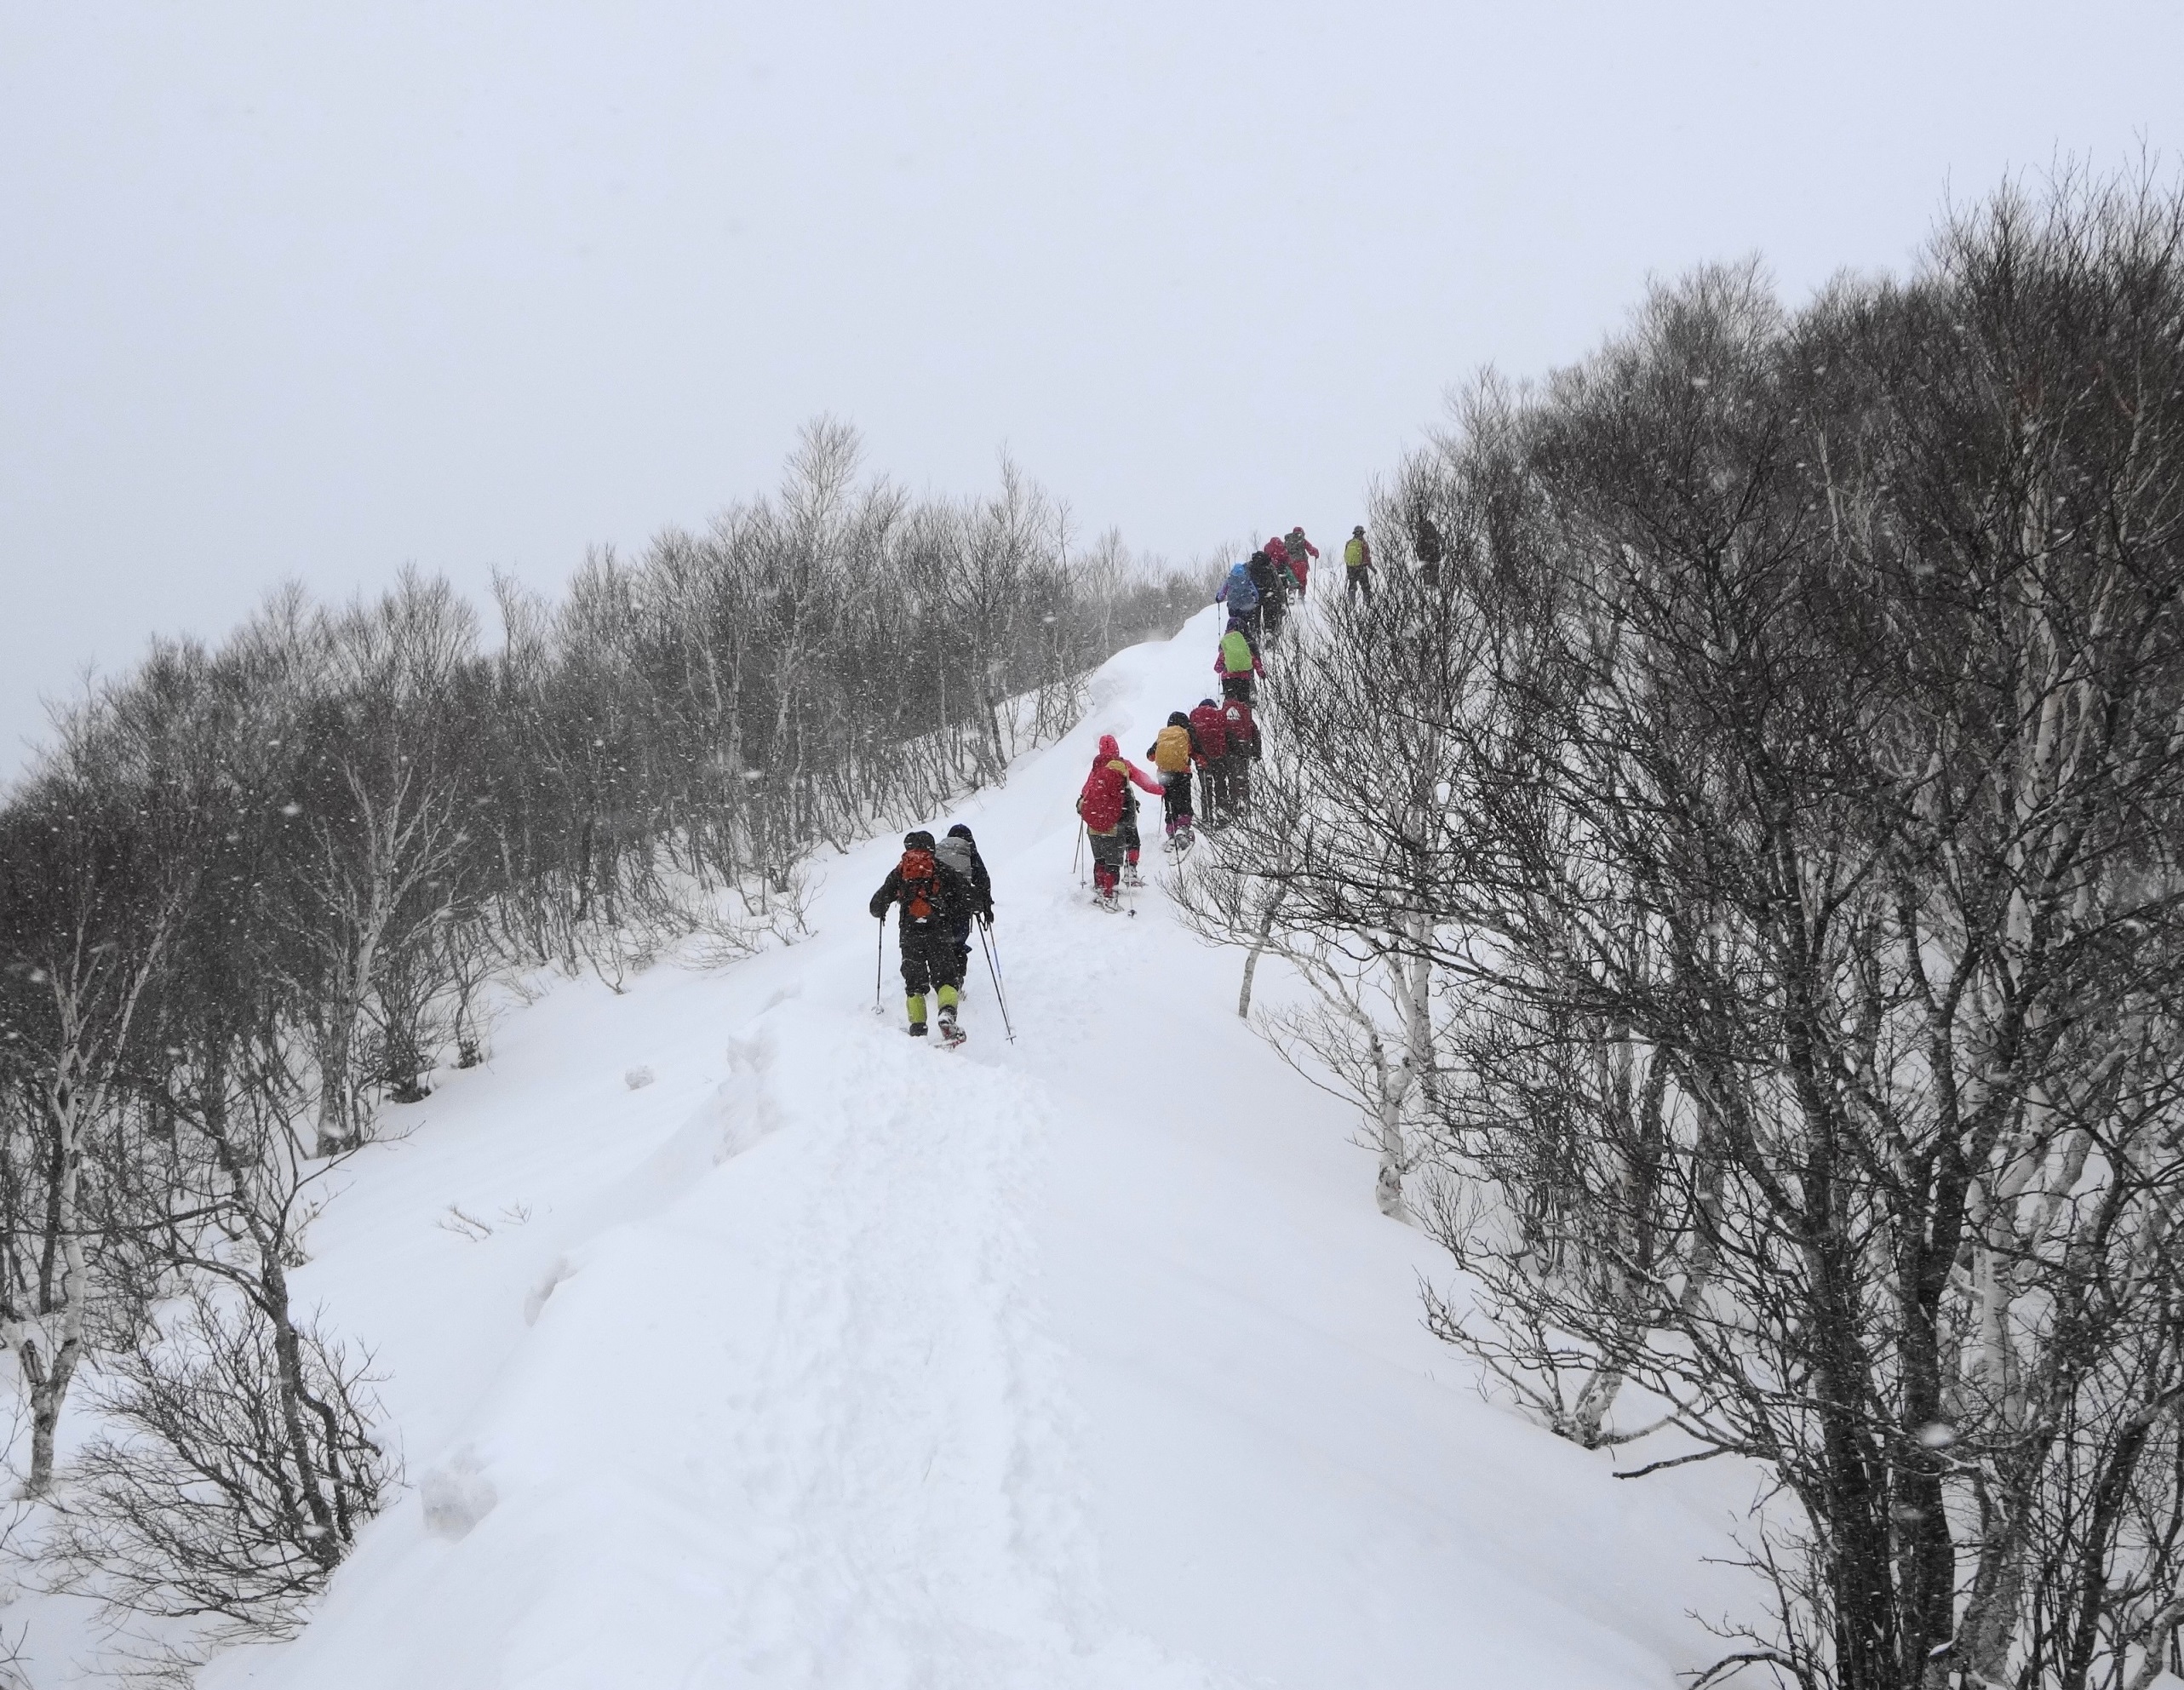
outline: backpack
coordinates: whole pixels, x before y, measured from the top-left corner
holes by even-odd
[[[938,870],[933,853],[920,847],[905,851],[898,869],[902,879],[901,901],[905,919],[920,925],[931,920],[937,913],[942,892]]]
[[[1227,602],[1232,612],[1247,614],[1258,606],[1260,596],[1258,586],[1253,579],[1247,564],[1239,563],[1232,566],[1227,582]]]
[[[1353,537],[1346,544],[1344,549],[1344,563],[1349,569],[1355,570],[1366,566],[1367,557],[1367,543],[1362,537]]]
[[[1231,676],[1252,673],[1253,656],[1247,637],[1239,630],[1232,630],[1224,635],[1220,644],[1220,654],[1223,674]]]
[[[933,853],[937,862],[952,869],[968,884],[975,879],[974,850],[972,842],[957,835],[950,835],[937,842]]]
[[[1222,713],[1218,706],[1200,705],[1190,713],[1192,723],[1198,736],[1201,754],[1209,760],[1218,760],[1224,757],[1227,752],[1226,730]]]
[[[1078,810],[1090,833],[1101,835],[1113,833],[1122,820],[1130,788],[1126,777],[1104,763],[1096,765],[1086,782],[1078,802]]]
[[[1239,699],[1228,702],[1223,713],[1228,750],[1231,753],[1256,754],[1256,736],[1250,707]]]
[[[1192,753],[1190,730],[1171,723],[1162,728],[1156,737],[1155,758],[1155,766],[1164,773],[1174,773],[1187,770],[1191,766]]]

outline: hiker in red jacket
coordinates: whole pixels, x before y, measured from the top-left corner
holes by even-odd
[[[1249,699],[1230,698],[1221,708],[1225,750],[1224,779],[1223,815],[1232,820],[1248,809],[1250,793],[1250,764],[1261,756],[1262,743]]]
[[[1307,539],[1301,525],[1294,526],[1286,538],[1285,549],[1300,595],[1306,593],[1310,560],[1319,558],[1319,549]]]
[[[1264,609],[1265,639],[1269,645],[1277,644],[1287,610],[1290,593],[1297,587],[1297,576],[1284,541],[1279,536],[1267,540],[1261,549],[1270,560],[1274,587],[1264,594]]]
[[[1092,766],[1078,799],[1076,806],[1092,842],[1096,902],[1110,910],[1119,907],[1117,887],[1120,880],[1123,845],[1120,834],[1128,788],[1132,783],[1150,794],[1161,794],[1161,782],[1121,755],[1118,742],[1112,734],[1101,736]]]
[[[1258,652],[1242,631],[1233,625],[1221,638],[1213,669],[1220,680],[1223,697],[1242,697],[1248,702],[1255,699],[1256,678],[1264,672]]]
[[[1225,729],[1221,708],[1207,697],[1191,711],[1189,718],[1197,748],[1204,822],[1210,828],[1218,828],[1225,823],[1227,799]]]

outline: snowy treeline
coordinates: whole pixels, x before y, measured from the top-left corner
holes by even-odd
[[[316,1327],[288,1291],[328,1169],[370,1136],[378,1105],[425,1097],[435,1066],[484,1059],[490,984],[550,964],[616,980],[677,938],[714,956],[797,931],[802,859],[1002,774],[1016,750],[1071,723],[1084,671],[1124,643],[1171,627],[1205,599],[1203,582],[1139,570],[1112,538],[1072,554],[1063,511],[1006,464],[997,493],[979,501],[917,500],[858,477],[854,436],[824,423],[808,429],[777,496],[731,508],[704,534],[665,533],[638,562],[593,557],[558,605],[503,587],[496,645],[445,584],[410,576],[378,601],[328,609],[289,590],[216,649],[173,642],[64,715],[53,746],[0,813],[0,1329],[22,1389],[25,1491],[58,1502],[22,1533],[49,1578],[77,1577],[119,1611],[212,1621],[212,1636],[288,1627],[395,1479],[361,1357]],[[103,1413],[73,1462],[58,1461],[56,1431],[79,1374]]]
[[[1404,464],[1377,507],[1381,557],[1401,563],[1422,516],[1449,542],[1438,584],[1399,570],[1374,604],[1338,606],[1270,662],[1269,750],[1253,814],[1195,862],[1187,896],[1205,929],[1296,960],[1320,1005],[1275,1031],[1356,1093],[1382,1151],[1381,1202],[1432,1229],[1465,1272],[1428,1315],[1556,1432],[1642,1467],[1734,1453],[1768,1475],[1745,1538],[1775,1620],[1728,1639],[1713,1674],[1855,1690],[1965,1685],[2144,1689],[2175,1657],[2184,1586],[2184,199],[2146,186],[2078,183],[1952,217],[1907,280],[1843,280],[1793,312],[1750,268],[1708,270],[1654,294],[1624,335],[1533,392],[1482,384],[1447,436]]]

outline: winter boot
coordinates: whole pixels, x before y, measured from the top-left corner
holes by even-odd
[[[909,1035],[914,1038],[924,1038],[927,1036],[928,1031],[927,1024],[923,1021],[910,1023],[908,1029]]]
[[[949,1045],[952,1046],[961,1043],[966,1036],[957,1024],[955,1005],[944,1004],[939,1011],[938,1030],[940,1038]]]

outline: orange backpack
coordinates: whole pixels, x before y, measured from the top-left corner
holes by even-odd
[[[902,881],[901,898],[906,918],[919,924],[927,921],[934,915],[941,892],[936,861],[931,852],[919,847],[905,851],[898,868]]]

